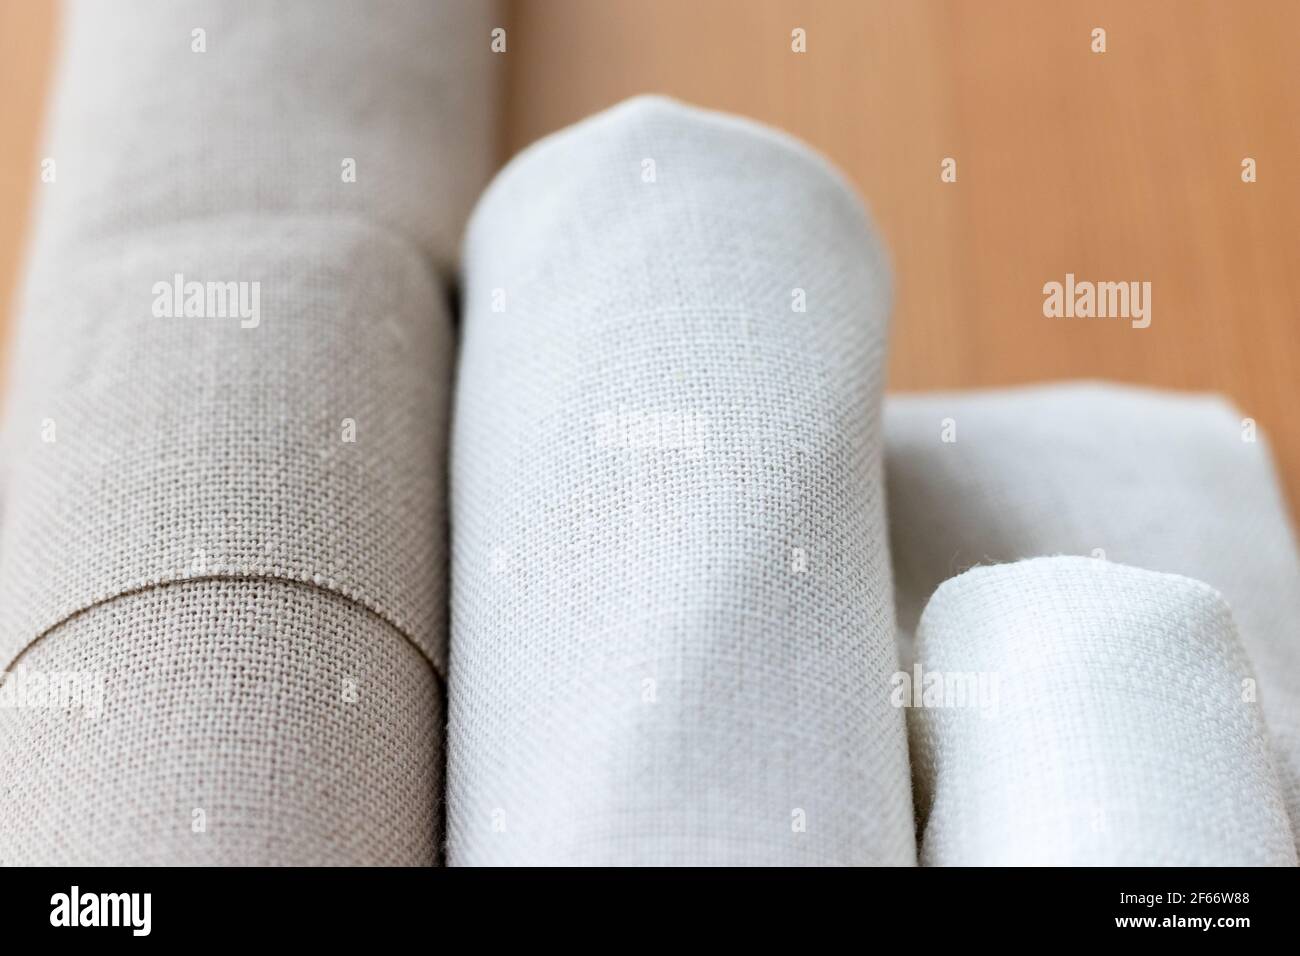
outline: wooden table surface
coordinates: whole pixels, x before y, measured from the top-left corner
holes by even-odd
[[[820,0],[800,3],[783,0],[515,0],[508,10],[507,103],[503,124],[508,152],[629,95],[653,91],[754,117],[787,129],[827,153],[859,186],[888,241],[897,279],[889,384],[896,389],[967,387],[1074,378],[1096,378],[1226,393],[1269,433],[1294,511],[1300,500],[1300,239],[1300,4],[1291,0],[1121,0],[1070,4],[1025,0]],[[11,300],[38,170],[37,133],[51,57],[55,8],[46,0],[0,0],[0,302]],[[1069,273],[1082,280],[1151,282],[1151,326],[1140,330],[1123,321],[1045,319],[1042,286]],[[941,182],[940,165],[946,156],[957,160],[957,182]],[[791,52],[791,30],[806,30],[806,53]],[[1258,181],[1242,182],[1242,161],[1254,158]],[[1106,52],[1093,52],[1093,29],[1106,30]]]

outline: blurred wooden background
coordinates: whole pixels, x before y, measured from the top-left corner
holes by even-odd
[[[1292,0],[1161,0],[1061,3],[1038,0],[654,0],[517,0],[509,6],[508,98],[503,133],[508,152],[635,92],[657,92],[768,121],[815,144],[847,172],[869,202],[891,248],[897,283],[889,384],[898,389],[976,386],[1083,377],[1225,392],[1270,433],[1293,507],[1300,502],[1300,238],[1300,4]],[[0,0],[0,296],[10,302],[38,166],[36,133],[49,67],[54,9],[46,0]],[[1069,272],[1084,280],[1152,282],[1153,325],[1140,331],[1121,321],[1051,320],[1042,317],[1042,285]],[[957,159],[957,183],[940,182],[942,158]],[[807,53],[791,52],[791,30],[806,30]],[[1256,159],[1258,182],[1242,183],[1241,162]],[[1106,29],[1107,52],[1092,53],[1092,29]]]
[[[46,96],[52,77],[56,8],[53,0],[0,0],[0,408],[3,404],[3,388],[8,368],[8,335],[18,287],[35,192],[40,182],[40,136]]]

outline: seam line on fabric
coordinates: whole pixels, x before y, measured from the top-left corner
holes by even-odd
[[[433,659],[402,626],[380,611],[341,591],[309,581],[288,577],[261,574],[255,575],[219,574],[188,577],[125,588],[73,610],[43,629],[23,645],[6,667],[5,671],[12,671],[31,649],[56,630],[76,618],[121,599],[171,587],[188,584],[221,581],[273,582],[298,587],[332,596],[366,612],[394,631],[413,648],[426,663],[445,691],[447,684],[447,676]]]

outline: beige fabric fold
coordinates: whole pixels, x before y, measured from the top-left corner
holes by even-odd
[[[394,2],[142,2],[125,5],[74,2],[66,12],[63,57],[46,153],[57,162],[57,180],[46,185],[22,317],[4,438],[5,513],[0,535],[0,666],[17,666],[6,686],[35,700],[0,709],[0,860],[9,863],[431,863],[440,844],[442,686],[446,646],[444,451],[453,344],[441,273],[449,273],[466,209],[491,168],[496,69],[488,44],[494,4]],[[39,692],[52,674],[72,674],[71,687],[104,690],[100,712]]]

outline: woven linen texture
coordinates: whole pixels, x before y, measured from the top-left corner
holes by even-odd
[[[0,708],[0,763],[4,768],[4,799],[0,803],[0,865],[242,865],[427,864],[434,860],[442,765],[437,748],[443,712],[441,683],[417,650],[394,628],[354,602],[308,586],[263,580],[206,580],[153,588],[101,605],[73,618],[23,656],[16,673],[93,673],[103,680],[102,712],[85,696],[77,708]]]
[[[70,0],[63,11],[59,77],[50,106],[52,138],[45,152],[58,163],[58,184],[41,192],[46,209],[40,238],[59,247],[110,241],[188,219],[219,217],[235,212],[325,215],[368,219],[410,240],[441,269],[453,264],[466,215],[493,168],[498,61],[489,50],[488,33],[499,22],[493,0],[370,0],[362,4],[341,0],[135,0],[128,4]],[[343,182],[344,160],[355,160],[355,181]],[[197,52],[195,30],[202,30],[203,52]]]
[[[494,71],[486,39],[492,3],[204,2],[70,3],[46,154],[58,160],[57,182],[43,189],[4,434],[5,515],[0,535],[0,666],[32,671],[44,662],[106,678],[104,715],[92,723],[73,714],[0,712],[7,749],[0,856],[8,862],[433,862],[439,841],[442,696],[436,672],[445,669],[445,442],[453,344],[439,272],[449,270],[470,200],[491,169]],[[184,281],[258,285],[261,317],[247,328],[238,316],[156,314],[156,285]],[[239,675],[228,698],[213,700],[202,674],[224,666]],[[292,701],[260,692],[264,678],[294,689]],[[207,831],[190,840],[191,809],[206,808]],[[339,685],[345,670],[365,674],[348,701]]]
[[[1300,560],[1265,438],[1237,410],[1219,398],[1095,384],[1072,384],[982,392],[891,396],[885,407],[887,483],[902,656],[910,658],[912,632],[925,602],[942,581],[973,565],[1055,554],[1102,555],[1111,561],[1200,579],[1222,593],[1231,606],[1242,643],[1251,662],[1294,830],[1300,813]]]
[[[915,851],[903,714],[888,704],[888,680],[896,665],[880,456],[879,407],[889,294],[886,264],[859,202],[822,160],[786,138],[748,123],[654,99],[636,99],[539,143],[510,164],[489,189],[471,221],[466,248],[467,295],[452,451],[453,596],[448,745],[448,860],[453,864],[912,863]]]
[[[214,243],[210,228],[186,225],[153,233],[157,239],[68,271],[70,290],[33,300],[24,347],[30,357],[13,395],[14,448],[0,571],[0,652],[11,661],[27,643],[78,610],[139,588],[198,576],[271,577],[312,583],[355,599],[404,631],[442,665],[441,480],[437,471],[452,344],[441,296],[422,261],[405,243],[357,223],[254,218],[223,224],[237,240]],[[187,275],[241,276],[261,284],[261,324],[248,329],[232,318],[155,317],[151,312],[153,278],[170,279],[172,269]],[[55,423],[54,442],[41,429],[45,420]],[[355,441],[345,441],[348,421],[355,423]]]
[[[1226,604],[1214,589],[1191,579],[1081,557],[1049,557],[973,569],[941,585],[924,610],[917,634],[916,661],[925,671],[951,683],[964,675],[997,675],[997,692],[973,707],[956,696],[909,709],[923,865],[1295,865],[1293,838],[1268,747],[1259,703],[1249,691],[1253,677]]]

